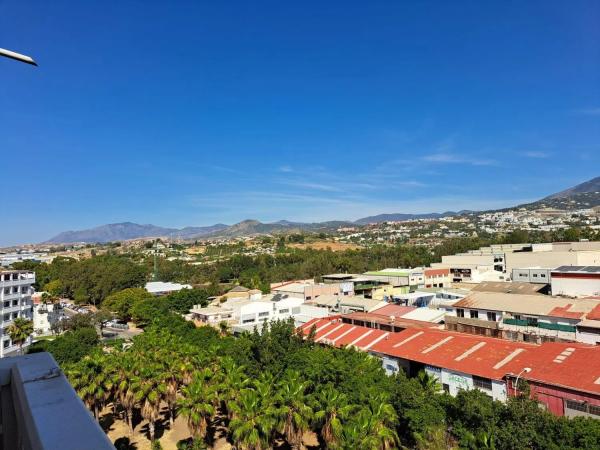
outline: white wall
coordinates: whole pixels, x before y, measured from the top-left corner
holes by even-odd
[[[552,278],[551,282],[552,290],[552,295],[581,296],[595,296],[600,295],[600,279],[569,278]]]
[[[461,389],[464,390],[479,389],[486,394],[492,396],[493,400],[506,401],[507,396],[506,393],[506,387],[504,381],[491,380],[492,384],[492,389],[490,390],[476,388],[473,383],[473,379],[472,375],[447,369],[442,369],[430,366],[425,366],[425,370],[428,374],[437,378],[441,384],[447,384],[449,387],[449,391],[450,395],[456,396]]]

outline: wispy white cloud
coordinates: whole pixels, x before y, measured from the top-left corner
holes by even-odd
[[[522,156],[529,158],[533,158],[542,159],[549,158],[551,155],[551,153],[542,151],[526,151],[522,153]]]
[[[278,169],[279,172],[288,173],[290,173],[294,171],[292,167],[288,165],[282,165],[284,166],[280,166]]]
[[[600,107],[594,107],[590,108],[586,108],[575,110],[575,113],[582,115],[593,116],[600,116]]]
[[[457,153],[443,152],[438,152],[423,156],[422,160],[427,162],[441,164],[467,164],[475,166],[493,166],[498,164],[497,160],[489,159],[484,159],[475,157],[465,156]]]

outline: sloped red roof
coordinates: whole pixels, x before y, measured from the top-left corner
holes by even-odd
[[[507,370],[508,363],[519,353],[535,349],[537,345],[440,330],[419,330],[407,329],[400,333],[391,340],[377,344],[372,350],[377,352],[434,366],[462,372],[492,379],[500,380],[511,370]]]
[[[563,307],[556,307],[551,310],[548,314],[548,316],[554,317],[574,319],[580,319],[585,316],[585,312],[569,311],[569,309],[574,305],[569,304]]]
[[[543,383],[592,393],[600,395],[600,346],[594,346],[578,343],[562,343],[550,342],[539,345],[429,328],[411,328],[395,333],[344,323],[339,316],[311,321],[302,327],[304,334],[308,334],[313,323],[317,330],[315,341],[339,347],[352,345],[359,349],[487,378],[501,380],[508,375],[516,376],[526,367],[533,369],[528,373],[521,374],[523,378]]]
[[[600,320],[600,303],[596,306],[588,313],[586,318],[592,320]]]

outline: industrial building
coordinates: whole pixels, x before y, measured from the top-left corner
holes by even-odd
[[[590,296],[600,296],[600,264],[595,266],[561,266],[551,271],[551,285],[552,295],[557,295],[573,297]]]
[[[516,385],[517,377],[529,383],[532,397],[536,398],[548,411],[560,416],[583,416],[600,418],[600,347],[576,343],[562,343],[550,342],[539,345],[525,342],[518,342],[415,326],[396,332],[347,323],[347,318],[338,317],[312,320],[299,329],[306,335],[313,333],[315,342],[338,347],[351,347],[368,352],[382,361],[382,366],[389,375],[402,369],[410,376],[415,376],[419,371],[424,371],[438,379],[443,389],[452,395],[463,389],[478,389],[495,400],[504,401],[509,397],[517,395]]]

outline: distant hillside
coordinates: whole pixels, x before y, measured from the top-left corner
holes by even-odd
[[[536,209],[545,208],[564,210],[582,209],[600,206],[600,177],[596,177],[573,187],[548,196],[540,200],[530,203],[517,206],[516,208]]]
[[[102,243],[144,238],[157,237],[191,239],[214,233],[227,228],[229,226],[222,224],[218,224],[206,227],[188,227],[181,229],[159,227],[154,225],[148,224],[142,225],[130,222],[108,224],[85,230],[63,232],[45,242],[46,243],[77,243],[81,242],[88,243]]]
[[[544,200],[566,198],[571,197],[578,194],[591,193],[600,194],[600,176],[599,176],[592,179],[577,185],[573,187],[551,195],[543,199]]]
[[[104,243],[134,239],[159,237],[166,238],[191,240],[201,238],[236,237],[282,232],[321,231],[332,230],[344,225],[348,225],[348,222],[337,221],[317,223],[305,223],[282,221],[271,223],[263,223],[256,220],[246,220],[230,226],[223,224],[219,224],[203,227],[187,227],[180,229],[159,227],[150,224],[144,225],[129,222],[105,225],[85,230],[63,232],[45,242],[54,244],[83,243]]]
[[[231,237],[248,236],[273,233],[289,233],[307,231],[330,231],[346,225],[351,225],[351,222],[337,221],[311,223],[293,222],[283,220],[271,223],[265,223],[255,220],[246,220],[233,225],[225,229],[211,234],[206,237]]]
[[[381,214],[367,217],[356,220],[354,223],[360,225],[373,224],[385,222],[404,221],[422,219],[435,219],[443,217],[448,217],[466,213],[469,211],[464,211],[456,212],[448,211],[443,213],[408,214],[403,213]]]

